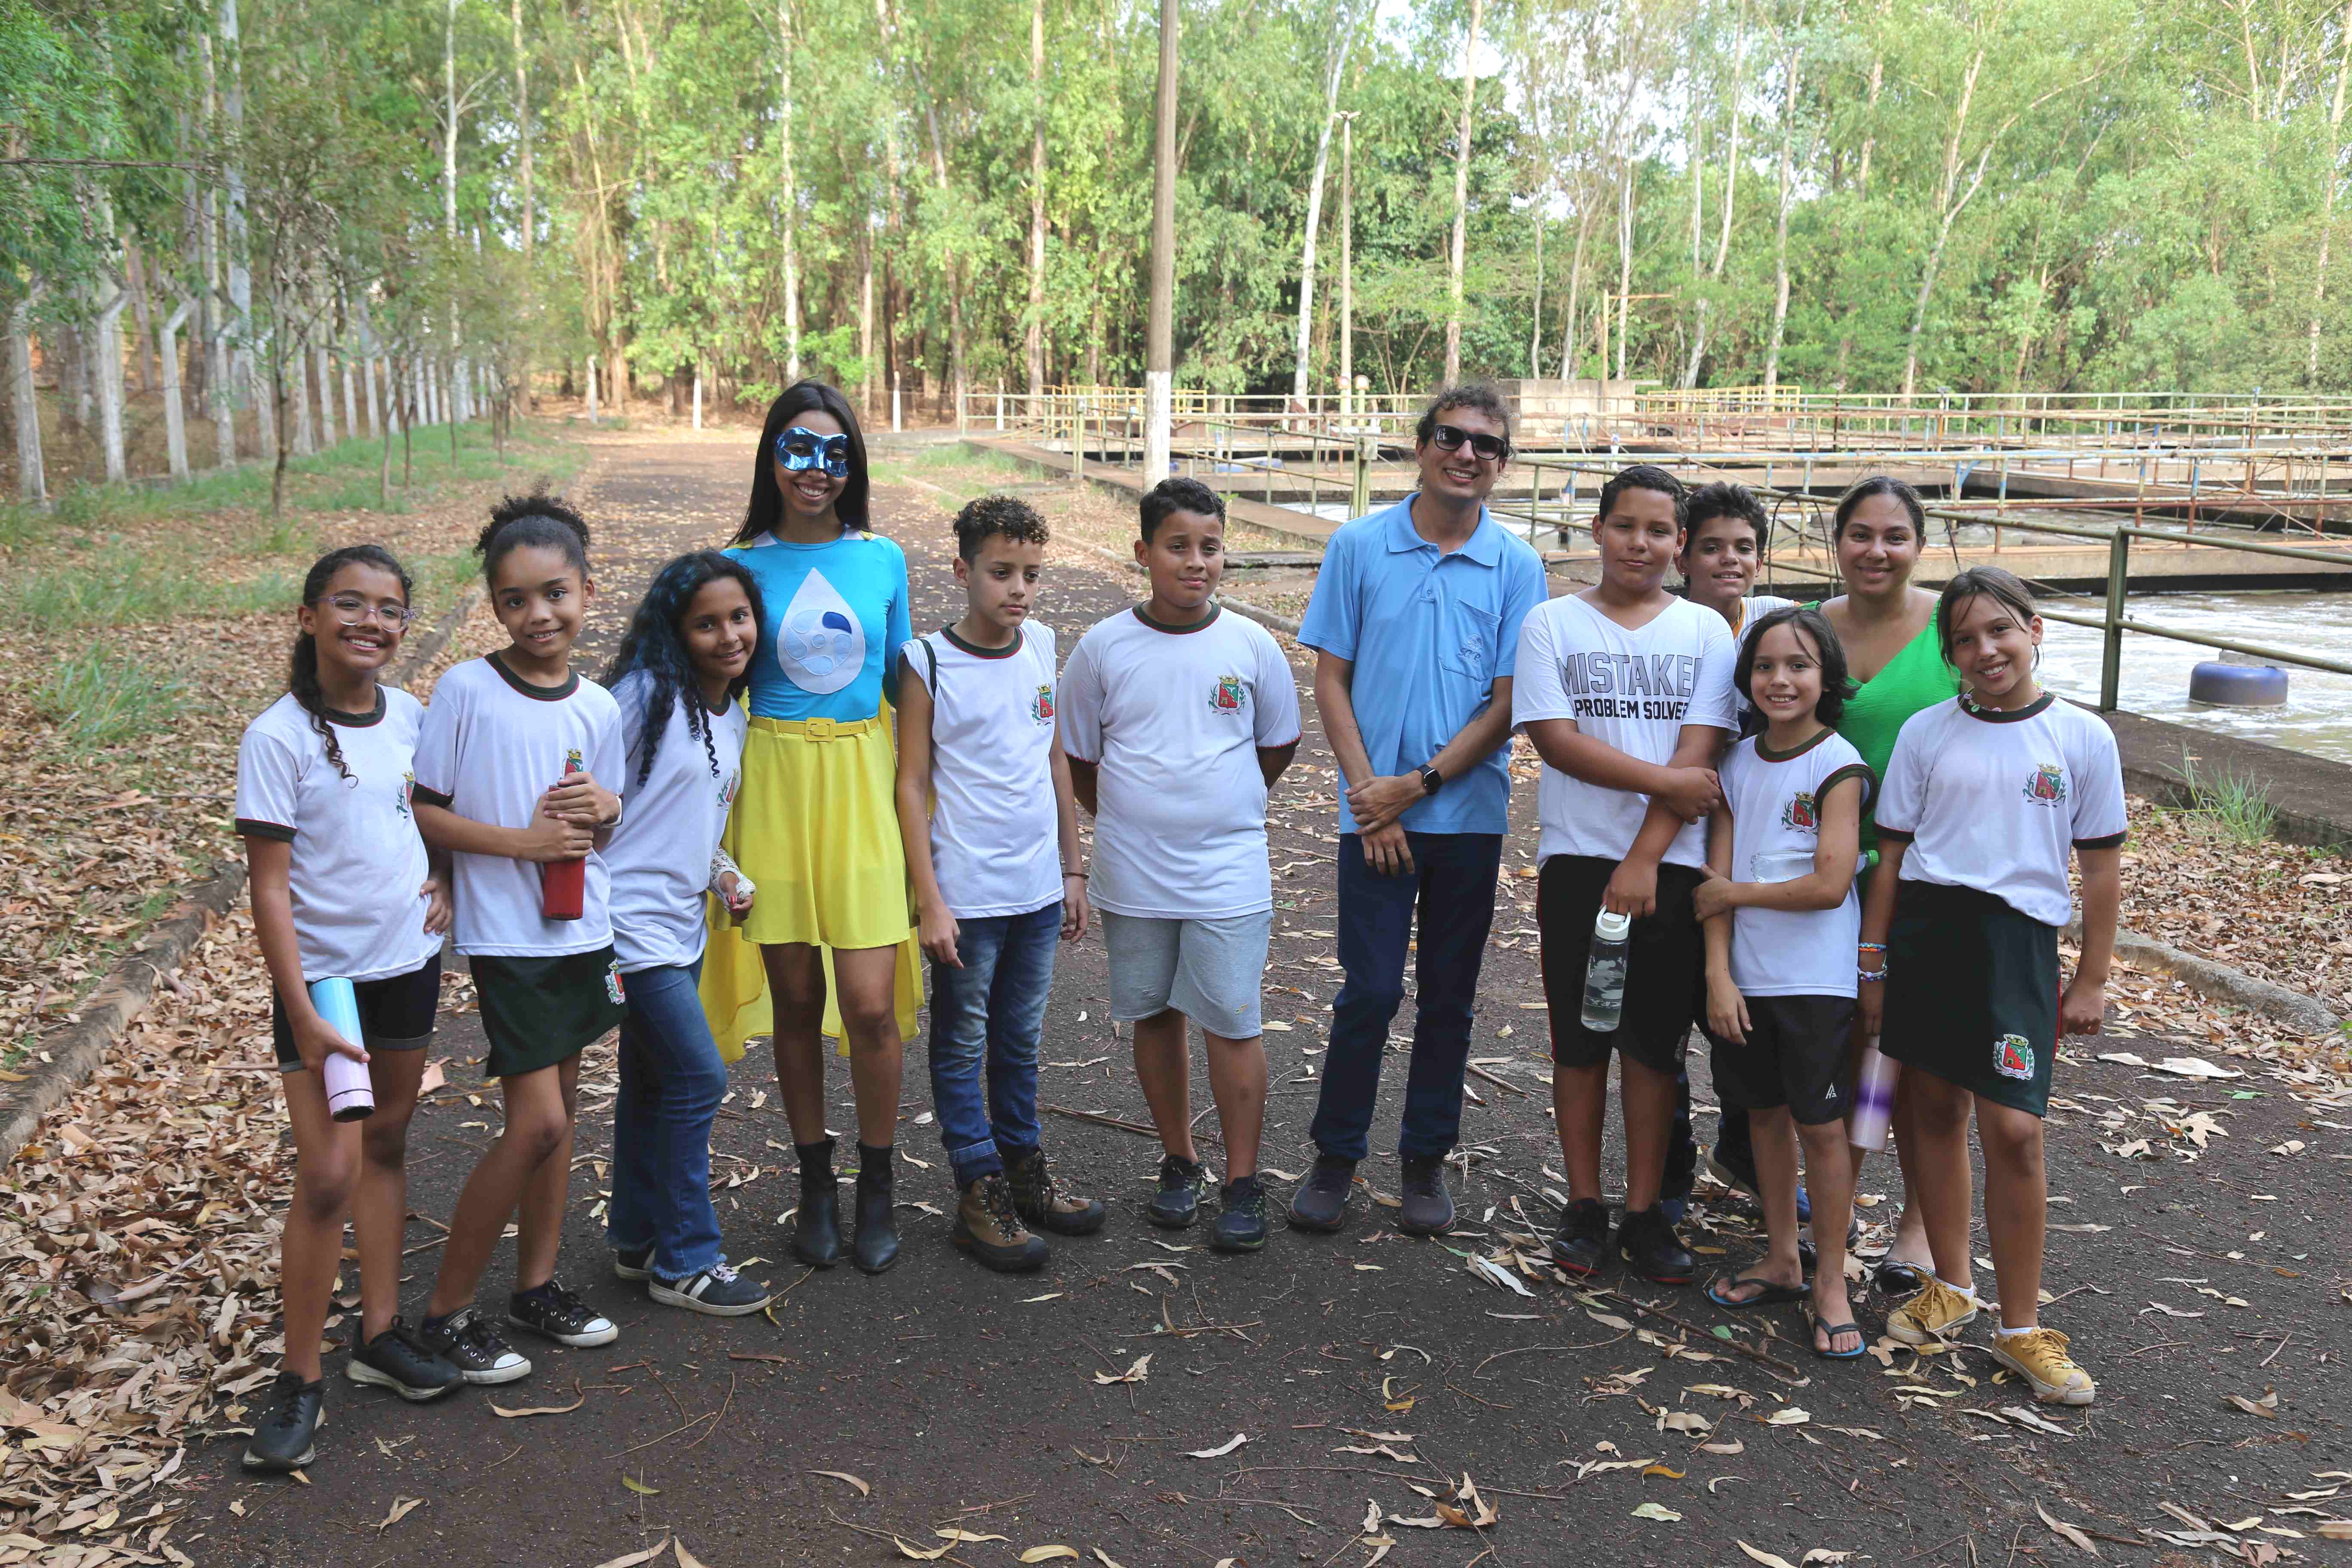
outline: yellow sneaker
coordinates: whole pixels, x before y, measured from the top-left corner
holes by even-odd
[[[1887,1333],[1904,1343],[1916,1346],[1957,1337],[1957,1332],[1977,1318],[1979,1307],[1972,1296],[1963,1295],[1931,1275],[1925,1288],[1888,1314]]]
[[[1992,1356],[2032,1384],[2036,1401],[2078,1406],[2092,1405],[2095,1396],[2095,1382],[2068,1355],[2068,1336],[2058,1331],[2040,1327],[2013,1336],[1995,1332],[1990,1346]]]

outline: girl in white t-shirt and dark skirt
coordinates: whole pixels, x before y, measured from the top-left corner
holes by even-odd
[[[621,1027],[607,1230],[617,1278],[646,1282],[653,1301],[715,1316],[743,1316],[761,1310],[772,1293],[727,1264],[709,1187],[710,1132],[729,1077],[699,996],[709,893],[719,894],[734,920],[748,912],[756,895],[719,847],[740,782],[748,719],[740,700],[766,617],[756,582],[747,567],[719,552],[701,551],[671,560],[648,586],[603,682],[620,706],[625,767],[622,779],[623,818],[602,854],[611,878],[612,936],[625,982],[627,1016]]]
[[[528,1374],[531,1365],[473,1303],[480,1278],[509,1217],[519,1222],[514,1286],[505,1321],[568,1346],[610,1343],[619,1330],[554,1278],[568,1191],[580,1052],[622,1021],[625,990],[609,924],[609,875],[597,849],[622,816],[621,801],[604,782],[625,774],[619,709],[611,694],[571,668],[571,652],[593,598],[585,521],[563,504],[541,495],[503,501],[478,541],[492,609],[511,638],[509,647],[452,668],[437,680],[416,756],[415,809],[428,842],[454,856],[457,949],[468,959],[488,1048],[485,1076],[500,1081],[506,1124],[468,1178],[457,1205],[422,1334],[473,1384],[502,1384]]]
[[[412,815],[408,787],[423,710],[412,696],[377,682],[401,645],[409,619],[410,578],[382,546],[359,545],[329,552],[305,580],[289,691],[246,729],[240,748],[234,817],[247,847],[256,931],[273,982],[272,1033],[296,1146],[296,1184],[280,1240],[285,1367],[257,1412],[245,1468],[283,1471],[311,1463],[323,1393],[320,1352],[348,1214],[357,1236],[362,1304],[346,1377],[424,1401],[459,1386],[458,1370],[425,1345],[397,1313],[406,1202],[405,1141],[438,1005],[441,938],[451,907]],[[375,1108],[363,1121],[333,1121],[323,1083],[326,1061],[337,1052],[366,1064]],[[361,1038],[344,1039],[312,1004],[310,984],[348,980],[356,996]]]
[[[1968,1128],[1972,1111],[1985,1158],[1987,1230],[1999,1283],[2000,1321],[1991,1351],[2047,1402],[2087,1405],[2096,1394],[2092,1378],[2070,1357],[2064,1334],[2038,1325],[2047,1196],[2042,1128],[2059,1037],[2099,1031],[2120,900],[2120,853],[2127,820],[2117,746],[2098,717],[2041,690],[2033,674],[2043,627],[2026,586],[2000,568],[1973,568],[1957,574],[1944,589],[1937,615],[1946,655],[1965,682],[1959,698],[1917,712],[1901,728],[1876,815],[1883,868],[1871,883],[1860,950],[1864,1026],[1903,1067],[1917,1109],[1917,1171],[1937,1277],[1889,1317],[1888,1332],[1909,1344],[1955,1337],[1979,1312],[1971,1272]],[[2072,914],[2069,855],[2081,863],[2084,936],[2075,976],[2062,993],[2057,937]]]

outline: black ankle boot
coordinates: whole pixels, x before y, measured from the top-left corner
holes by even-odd
[[[832,1165],[834,1140],[829,1137],[814,1143],[794,1145],[800,1166],[800,1194],[792,1244],[793,1254],[799,1261],[824,1269],[839,1262],[843,1251],[839,1221],[837,1186]]]
[[[858,1269],[870,1275],[883,1273],[894,1264],[900,1249],[893,1215],[893,1146],[873,1147],[859,1143],[859,1168],[856,1187],[856,1224],[853,1257]]]

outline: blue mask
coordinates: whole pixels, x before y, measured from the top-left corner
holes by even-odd
[[[803,426],[788,426],[777,437],[774,449],[776,459],[791,473],[820,468],[831,478],[845,479],[849,475],[849,438],[845,435],[822,435]]]

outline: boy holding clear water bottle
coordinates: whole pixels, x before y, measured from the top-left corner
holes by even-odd
[[[1808,1288],[1800,1250],[1792,1122],[1814,1197],[1820,1254],[1811,1288],[1816,1355],[1849,1361],[1864,1353],[1843,1281],[1843,1248],[1855,1172],[1848,1146],[1846,1066],[1858,977],[1844,954],[1858,940],[1862,915],[1855,890],[1860,825],[1873,780],[1858,752],[1833,730],[1852,689],[1839,639],[1816,608],[1788,606],[1765,615],[1741,649],[1735,678],[1766,727],[1732,746],[1720,769],[1725,803],[1708,821],[1708,879],[1693,895],[1706,946],[1707,1023],[1716,1087],[1725,1104],[1747,1107],[1769,1242],[1768,1256],[1749,1270],[1719,1278],[1707,1289],[1714,1304],[1733,1311],[1804,1300]]]
[[[1696,1264],[1658,1203],[1685,1042],[1698,1015],[1703,951],[1691,898],[1705,876],[1705,816],[1722,802],[1715,761],[1737,728],[1732,680],[1737,647],[1723,616],[1666,592],[1664,577],[1683,542],[1685,491],[1664,469],[1636,464],[1604,486],[1593,531],[1602,563],[1596,586],[1549,600],[1528,614],[1520,636],[1512,715],[1541,756],[1538,923],[1555,1064],[1554,1109],[1571,1197],[1550,1255],[1569,1274],[1595,1274],[1612,1252],[1610,1217],[1601,1197],[1600,1158],[1611,1056],[1620,1056],[1626,1144],[1625,1209],[1612,1247],[1642,1277],[1659,1284],[1689,1284]]]

